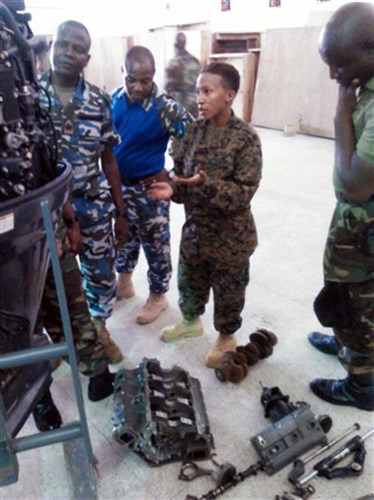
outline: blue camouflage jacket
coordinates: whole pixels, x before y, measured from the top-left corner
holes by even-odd
[[[106,146],[112,147],[119,143],[120,139],[112,124],[110,98],[104,91],[80,78],[72,98],[64,108],[53,87],[51,80],[51,71],[49,70],[42,75],[39,82],[44,90],[40,92],[40,104],[49,111],[54,124],[56,134],[58,154],[58,160],[72,166],[73,172],[73,198],[80,197],[95,198],[101,194],[109,193],[109,185],[101,167],[101,154]]]

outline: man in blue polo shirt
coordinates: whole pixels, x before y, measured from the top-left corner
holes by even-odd
[[[180,104],[160,90],[153,80],[155,73],[155,63],[153,55],[146,47],[134,46],[126,53],[124,85],[114,91],[112,104],[113,122],[121,138],[121,143],[114,148],[122,180],[122,190],[126,215],[128,219],[129,237],[125,245],[118,251],[116,269],[119,274],[117,286],[117,299],[128,298],[135,294],[131,279],[132,273],[137,263],[141,247],[143,248],[148,264],[148,280],[150,292],[147,301],[137,316],[137,323],[142,324],[153,322],[168,305],[165,294],[168,290],[171,272],[169,215],[169,201],[155,201],[147,195],[146,186],[155,181],[168,179],[167,171],[164,169],[166,148],[170,137],[182,138],[193,118]]]

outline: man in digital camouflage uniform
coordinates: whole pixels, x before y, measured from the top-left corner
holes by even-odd
[[[181,237],[178,272],[179,305],[183,316],[182,322],[163,329],[160,338],[167,343],[190,337],[195,337],[204,334],[200,316],[204,314],[211,288],[214,296],[214,327],[219,333],[218,338],[206,357],[206,365],[211,368],[217,367],[224,353],[236,349],[235,333],[242,325],[241,313],[245,303],[245,293],[249,280],[249,259],[257,245],[256,227],[251,210],[251,201],[259,185],[262,168],[262,155],[259,137],[252,127],[234,115],[231,107],[240,85],[239,72],[231,65],[223,63],[212,63],[204,68],[197,81],[197,100],[200,118],[192,125],[184,140],[177,144],[173,154],[175,175],[169,183],[153,183],[148,188],[149,195],[157,199],[164,199],[172,196],[172,200],[185,206],[186,218]]]
[[[169,201],[156,201],[150,198],[142,184],[145,180],[151,182],[167,178],[167,172],[164,168],[166,150],[170,137],[182,138],[193,118],[183,107],[157,87],[153,80],[156,71],[154,57],[146,47],[134,46],[126,53],[125,62],[124,85],[113,92],[113,122],[121,137],[121,143],[114,148],[121,175],[123,196],[129,228],[129,238],[123,247],[118,250],[116,269],[119,274],[117,288],[117,299],[130,298],[135,294],[132,282],[132,274],[137,264],[141,246],[148,262],[148,273],[149,295],[147,301],[138,314],[136,319],[139,324],[146,324],[155,320],[168,305],[166,296],[172,271],[170,250]]]
[[[350,406],[369,411],[374,410],[374,188],[374,4],[354,2],[345,5],[334,13],[322,33],[320,44],[320,56],[330,68],[330,77],[338,81],[339,92],[335,118],[335,157],[334,184],[337,202],[330,227],[324,255],[324,271],[325,285],[315,302],[315,311],[322,325],[333,328],[335,336],[330,336],[317,332],[310,333],[309,340],[313,346],[323,352],[338,355],[349,375],[342,380],[318,379],[311,382],[311,389],[316,395],[332,404]]]
[[[165,75],[166,80],[165,87],[166,92],[174,98],[178,102],[184,106],[193,116],[197,117],[196,88],[196,81],[201,69],[201,65],[198,59],[186,50],[186,35],[182,32],[177,32],[174,45],[175,49],[175,56],[169,62],[166,68]]]
[[[83,80],[82,73],[90,58],[89,52],[91,43],[90,36],[85,26],[75,21],[66,21],[59,26],[53,41],[51,59],[52,69],[41,76],[40,85],[46,90],[40,93],[41,103],[51,114],[56,134],[59,161],[69,164],[73,167],[73,178],[72,203],[82,236],[82,249],[79,254],[84,286],[90,311],[96,325],[100,339],[112,363],[119,362],[124,358],[121,351],[110,337],[106,327],[106,320],[111,316],[115,299],[115,274],[114,270],[115,252],[112,225],[112,215],[115,216],[115,231],[118,242],[121,245],[126,237],[127,226],[123,211],[120,176],[112,148],[120,140],[112,126],[110,100],[109,96],[97,87]]]

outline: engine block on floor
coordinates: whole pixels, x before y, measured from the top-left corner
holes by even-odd
[[[210,433],[208,419],[199,380],[190,376],[187,372],[178,366],[174,366],[170,369],[162,369],[158,360],[144,358],[141,364],[135,369],[121,369],[116,375],[114,391],[113,437],[122,444],[126,444],[135,452],[139,453],[152,465],[160,465],[167,462],[182,460],[201,460],[209,458],[214,445],[213,437]]]

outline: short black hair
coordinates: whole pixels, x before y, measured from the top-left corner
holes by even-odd
[[[70,26],[71,27],[80,29],[85,32],[88,38],[89,42],[89,49],[91,46],[92,40],[89,32],[86,26],[82,23],[78,21],[74,20],[69,20],[62,22],[57,28],[56,33],[57,33],[66,26]]]
[[[187,41],[186,34],[183,32],[180,31],[176,33],[174,45],[178,48],[185,48]]]
[[[127,70],[128,70],[128,65],[130,61],[134,62],[143,63],[149,61],[155,71],[155,62],[154,57],[152,53],[147,47],[141,46],[136,45],[131,47],[126,54],[124,63]]]
[[[232,65],[227,63],[219,62],[212,62],[207,65],[202,69],[201,74],[206,73],[210,73],[215,74],[221,76],[224,85],[228,90],[233,90],[237,93],[239,89],[240,85],[240,75],[236,68]]]

